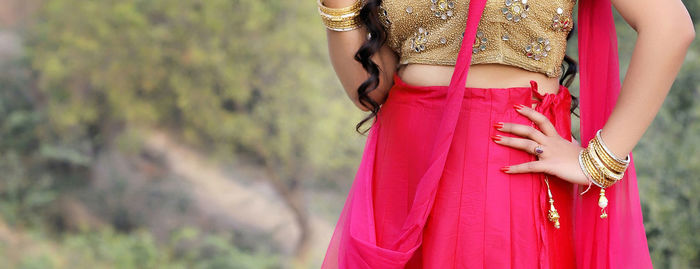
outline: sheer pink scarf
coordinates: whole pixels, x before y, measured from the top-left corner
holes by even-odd
[[[615,185],[606,189],[606,195],[609,200],[608,218],[600,219],[600,209],[597,205],[599,187],[595,187],[582,196],[575,194],[575,232],[577,264],[579,268],[652,268],[644,227],[633,159],[623,179]],[[578,35],[580,78],[580,90],[581,140],[584,147],[594,135],[596,131],[604,126],[616,103],[620,88],[617,37],[610,0],[580,0],[578,8]]]
[[[393,246],[381,247],[377,245],[371,185],[377,138],[376,128],[371,128],[368,136],[361,163],[338,222],[322,265],[322,269],[338,268],[349,269],[370,268],[378,269],[391,268],[403,268],[421,244],[423,229],[434,202],[440,179],[443,172],[465,92],[465,85],[472,54],[471,49],[475,39],[477,27],[487,0],[471,0],[469,4],[465,33],[446,97],[445,110],[438,129],[429,167],[419,182],[411,209],[401,230],[401,235]]]
[[[376,128],[370,129],[361,163],[334,232],[321,268],[403,268],[422,243],[422,231],[433,205],[439,181],[444,168],[462,103],[467,75],[471,61],[471,48],[474,41],[479,20],[483,12],[486,0],[470,0],[465,33],[447,94],[444,115],[436,132],[436,141],[431,158],[431,164],[419,183],[413,205],[401,230],[401,236],[392,246],[384,247],[377,246],[371,184],[377,139]],[[578,268],[652,268],[643,223],[634,167],[632,162],[621,182],[605,190],[609,200],[608,219],[599,219],[600,210],[597,204],[598,195],[595,187],[583,196],[578,196],[578,189],[574,203],[575,243]],[[580,76],[580,104],[582,141],[589,141],[596,131],[601,128],[615,105],[620,85],[616,35],[610,2],[606,0],[580,0],[578,11],[578,28]]]

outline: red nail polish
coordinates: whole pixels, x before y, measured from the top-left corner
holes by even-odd
[[[491,137],[492,139],[496,141],[500,141],[502,138],[502,136],[500,135],[495,135]]]
[[[493,126],[497,129],[499,129],[503,127],[503,123],[501,122],[497,122],[496,124],[495,122]]]
[[[519,110],[523,108],[524,107],[525,107],[524,105],[520,104],[516,104],[512,106],[517,110]]]
[[[504,166],[506,167],[501,167],[500,170],[504,172],[508,172],[509,168],[509,166]]]

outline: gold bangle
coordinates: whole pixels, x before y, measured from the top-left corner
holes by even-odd
[[[358,24],[354,23],[353,24],[341,25],[334,25],[324,24],[326,28],[333,31],[337,31],[341,32],[344,31],[348,31],[360,28],[362,24]]]
[[[584,150],[582,154],[583,162],[592,178],[594,183],[598,186],[602,188],[607,187],[609,183],[605,180],[605,176],[597,169],[595,167],[592,163],[588,150],[588,148],[584,149]]]
[[[339,21],[335,21],[324,18],[322,18],[322,19],[325,24],[332,25],[354,24],[358,24],[360,22],[359,17],[356,17],[345,20]]]
[[[319,12],[319,13],[324,20],[335,21],[348,21],[354,19],[355,17],[359,17],[359,10],[355,11],[357,12],[353,12],[341,15],[332,15],[324,13],[320,11]]]
[[[327,29],[339,31],[337,30],[350,30],[359,28],[361,25],[359,18],[360,17],[355,17],[345,21],[332,21],[324,19],[322,20]]]
[[[357,12],[353,12],[341,15],[332,15],[319,11],[319,13],[323,19],[333,21],[347,21],[359,16],[359,10],[355,11]]]
[[[595,166],[605,177],[616,181],[622,179],[623,175],[623,174],[614,172],[609,169],[603,164],[598,155],[595,151],[594,144],[596,143],[594,143],[589,146],[593,147],[592,152],[589,148],[589,155]]]
[[[317,0],[319,14],[320,14],[324,25],[327,29],[335,31],[347,31],[359,28],[361,24],[359,17],[359,13],[365,3],[361,0],[357,0],[352,6],[341,8],[330,8],[326,7],[322,4],[321,0]]]
[[[598,155],[604,156],[607,162],[608,162],[617,166],[625,168],[629,165],[629,162],[622,162],[618,160],[615,156],[611,155],[609,151],[606,150],[606,148],[603,143],[599,131],[596,136],[590,141],[593,141],[599,152],[601,152],[602,153]]]
[[[599,163],[597,161],[597,154],[595,157],[591,155],[592,154],[590,147],[588,150],[588,162],[590,166],[594,169],[602,176],[602,180],[601,183],[604,187],[608,187],[614,184],[618,181],[616,177],[612,177],[608,174],[606,173],[611,173],[610,170],[609,170],[604,167],[599,167]]]
[[[603,171],[602,171],[595,165],[591,155],[590,149],[587,149],[584,158],[584,163],[588,165],[590,170],[593,170],[596,176],[594,177],[603,188],[609,187],[609,186],[613,185],[616,181],[613,180],[608,178]]]
[[[320,12],[332,16],[341,16],[353,13],[355,13],[361,9],[364,5],[364,1],[362,0],[357,0],[351,5],[346,7],[338,8],[331,8],[324,6],[321,0],[317,0],[317,4]]]
[[[590,143],[592,146],[594,151],[598,156],[604,165],[610,169],[617,173],[622,173],[626,170],[627,166],[616,161],[604,151],[604,150],[597,139],[592,139]]]
[[[359,26],[360,24],[354,21],[350,21],[348,22],[324,22],[324,25],[331,28],[343,28],[348,27]]]
[[[595,183],[595,185],[601,187],[597,182],[592,179],[592,177],[588,171],[588,169],[585,164],[584,166],[583,158],[584,150],[586,149],[582,149],[579,153],[578,158],[580,167],[585,175],[589,182],[590,183]],[[589,185],[590,188],[590,184]]]
[[[614,159],[619,162],[626,165],[630,163],[630,158],[629,153],[624,160],[619,158],[612,153],[606,145],[602,139],[602,134],[601,136],[602,129],[599,129],[596,133],[596,137],[598,140],[598,141],[603,148],[606,152],[608,154]]]

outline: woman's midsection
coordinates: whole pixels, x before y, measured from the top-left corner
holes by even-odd
[[[560,87],[558,78],[547,77],[545,74],[530,71],[517,67],[499,64],[478,64],[470,66],[465,87],[491,88],[530,87],[529,81],[533,80],[537,82],[538,90],[541,94],[550,93],[556,94]],[[449,85],[454,68],[453,66],[416,64],[409,64],[398,69],[398,74],[401,79],[408,84],[418,86],[445,86]]]

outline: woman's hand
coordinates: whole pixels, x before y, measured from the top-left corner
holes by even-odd
[[[495,126],[497,130],[517,135],[525,138],[509,137],[497,135],[492,138],[496,143],[518,149],[537,156],[539,160],[508,166],[501,169],[506,173],[518,173],[541,172],[553,175],[567,181],[575,184],[588,185],[588,180],[579,166],[578,155],[583,148],[576,143],[561,137],[557,132],[554,126],[546,116],[527,106],[521,105],[516,105],[516,111],[532,120],[539,127],[540,131],[531,126],[512,123],[500,123]],[[537,154],[536,149],[538,146],[542,153]]]

